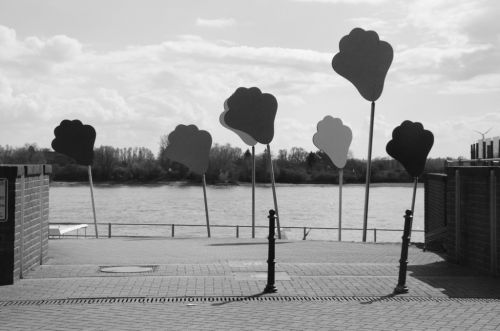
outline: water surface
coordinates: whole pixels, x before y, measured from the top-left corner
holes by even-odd
[[[98,223],[113,223],[194,224],[205,225],[205,213],[202,187],[180,183],[157,185],[96,185],[94,191]],[[290,185],[282,184],[277,186],[277,195],[281,226],[316,227],[338,227],[339,189],[338,185]],[[413,186],[404,184],[372,184],[370,191],[370,199],[368,225],[368,229],[403,229],[404,211],[410,208]],[[207,186],[207,194],[210,220],[210,224],[251,225],[251,185],[241,185],[239,186]],[[50,222],[76,222],[89,224],[88,234],[93,234],[93,220],[89,188],[87,184],[70,184],[54,183],[50,189]],[[347,228],[362,228],[365,187],[361,185],[343,185],[342,227]],[[267,226],[268,209],[274,209],[271,186],[259,184],[256,188],[256,225]],[[170,236],[171,227],[121,226],[116,225],[111,228],[113,234]],[[424,201],[423,186],[418,186],[417,193],[413,229],[424,229],[423,208]],[[198,236],[206,236],[206,227],[175,227],[175,237]],[[337,230],[312,230],[306,238],[337,240]],[[377,231],[377,241],[400,241],[402,232],[385,232]],[[346,231],[342,231],[342,240],[361,241],[362,231]],[[235,236],[235,229],[212,228],[212,237]],[[303,229],[286,231],[286,235],[292,239],[302,239]],[[414,233],[411,240],[423,242],[423,233]],[[251,230],[241,228],[240,237],[251,237]],[[256,229],[257,237],[266,237],[266,229]],[[100,235],[107,235],[107,226],[102,225],[99,229]],[[373,230],[368,231],[368,241],[373,241]]]

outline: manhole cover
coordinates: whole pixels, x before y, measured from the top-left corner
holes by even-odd
[[[101,272],[112,273],[134,273],[149,272],[153,271],[153,267],[147,266],[115,266],[111,267],[101,267],[100,270]]]

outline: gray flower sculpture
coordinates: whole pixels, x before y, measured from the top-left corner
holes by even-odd
[[[382,92],[386,75],[393,59],[393,49],[389,43],[380,40],[378,34],[374,31],[366,31],[360,28],[355,28],[347,35],[340,40],[339,47],[339,52],[333,57],[332,64],[333,69],[339,74],[351,82],[357,89],[364,99],[370,101],[376,101],[380,96]]]
[[[408,120],[402,122],[402,124],[394,129],[392,135],[392,139],[386,146],[386,150],[389,155],[401,163],[409,174],[413,177],[417,177],[421,175],[424,169],[427,157],[434,143],[434,137],[431,131],[424,129],[422,124],[418,122],[412,122]]]
[[[168,144],[165,152],[167,157],[172,160],[183,164],[188,167],[192,171],[201,175],[205,173],[208,168],[209,162],[209,155],[212,143],[212,136],[206,131],[200,130],[194,125],[178,125],[173,132],[168,135]]]

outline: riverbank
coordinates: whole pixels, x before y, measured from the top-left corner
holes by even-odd
[[[177,186],[181,187],[188,186],[202,186],[201,182],[181,181],[158,181],[140,182],[136,181],[118,182],[107,181],[103,182],[94,182],[94,186],[108,187],[117,186],[115,187],[124,186],[129,186],[133,187],[144,186]],[[51,181],[50,185],[54,187],[89,186],[88,181]],[[381,187],[413,187],[413,182],[401,182],[397,183],[391,182],[387,183],[371,183],[370,187],[374,188]],[[320,187],[339,186],[337,184],[300,183],[295,184],[291,183],[276,183],[276,185],[281,187],[304,186],[313,186]],[[230,186],[252,187],[251,183],[243,182],[236,183],[219,183],[213,184],[207,183],[207,185],[224,187],[225,186],[232,187]],[[365,183],[344,183],[343,187],[364,187]],[[256,187],[271,187],[271,183],[256,183]],[[417,187],[424,187],[424,182],[419,182]]]

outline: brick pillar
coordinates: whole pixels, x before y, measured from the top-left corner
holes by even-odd
[[[12,284],[16,280],[23,277],[26,272],[45,261],[47,257],[48,247],[48,214],[49,192],[49,176],[52,167],[48,165],[0,165],[0,178],[8,180],[8,209],[7,218],[3,223],[0,219],[0,285]]]

